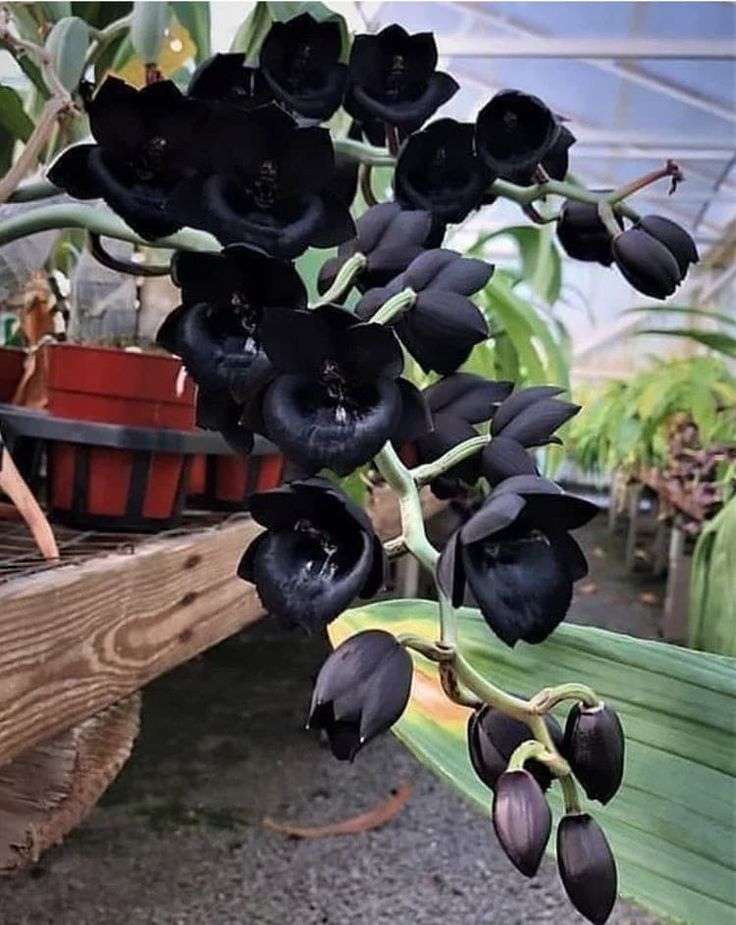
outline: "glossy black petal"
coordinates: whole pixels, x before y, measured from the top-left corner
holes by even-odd
[[[401,394],[395,381],[382,378],[373,383],[352,386],[341,395],[336,395],[329,386],[306,376],[283,374],[267,388],[263,403],[263,415],[268,434],[292,460],[310,472],[327,466],[342,476],[371,460],[396,430],[401,418]]]
[[[499,778],[506,770],[511,756],[518,746],[530,738],[529,727],[521,721],[508,716],[486,704],[472,712],[468,720],[467,735],[469,755],[475,772],[489,788],[494,789]],[[552,780],[552,774],[544,764],[534,759],[525,763],[525,768],[535,779],[544,792],[548,789]],[[558,750],[562,748],[563,738],[562,730],[555,718],[548,714],[543,717],[551,737]]]
[[[664,245],[672,254],[677,262],[683,280],[690,265],[698,262],[699,257],[695,243],[691,236],[678,224],[664,217],[655,215],[649,215],[643,217],[638,223],[638,227]]]
[[[564,618],[571,603],[573,578],[564,551],[560,549],[555,536],[547,536],[537,530],[517,536],[482,540],[461,547],[462,562],[466,578],[484,618],[492,630],[503,642],[512,647],[520,640],[537,644],[547,638]]]
[[[347,111],[361,122],[369,122],[376,119],[412,131],[417,128],[457,91],[458,85],[449,75],[436,71],[437,53],[434,37],[428,32],[409,36],[401,26],[393,25],[385,28],[376,35],[358,35],[354,40],[349,61],[350,89],[344,105]]]
[[[333,282],[341,266],[352,254],[359,252],[366,256],[367,262],[356,278],[355,283],[362,292],[372,288],[383,286],[406,269],[413,259],[421,253],[431,228],[431,216],[427,212],[402,210],[398,203],[388,202],[371,207],[355,223],[356,237],[339,246],[337,256],[326,262],[321,269],[318,280],[318,290],[324,293]]]
[[[555,431],[580,410],[581,406],[549,398],[542,398],[522,409],[507,423],[500,432],[503,437],[514,440],[525,447],[541,446],[551,441]],[[492,426],[494,433],[498,433],[496,420]],[[504,409],[501,405],[499,412]]]
[[[341,35],[337,21],[316,22],[307,12],[286,22],[274,22],[261,48],[259,59],[262,72],[274,95],[288,108],[308,118],[323,120],[329,118],[341,104],[347,78],[347,67],[338,61],[341,50]]]
[[[77,144],[68,148],[57,157],[47,171],[47,178],[55,185],[77,199],[83,199],[97,198],[102,195],[101,190],[89,167],[89,156],[92,151],[96,150],[96,146],[89,144]]]
[[[406,651],[390,634],[374,630],[357,634],[337,648],[324,665],[317,680],[310,711],[309,727],[324,729],[328,736],[333,754],[340,760],[352,760],[362,747],[397,721],[406,708],[410,692],[413,668],[411,659]]]
[[[576,139],[572,132],[563,124],[560,124],[557,138],[543,158],[541,164],[552,179],[564,181],[569,169],[569,150],[575,144]]]
[[[199,428],[219,431],[231,448],[238,454],[247,455],[253,450],[254,438],[252,431],[242,422],[242,408],[233,399],[227,390],[208,390],[200,387],[197,392],[196,409],[196,423]]]
[[[668,247],[642,229],[634,227],[621,233],[613,240],[612,249],[613,258],[618,268],[630,284],[641,293],[659,299],[665,299],[674,292],[681,280],[682,276],[677,260]]]
[[[518,390],[509,395],[494,414],[491,429],[493,435],[500,434],[516,416],[530,406],[541,400],[551,398],[562,393],[565,389],[555,386],[534,386]]]
[[[432,289],[428,289],[420,293],[413,308],[396,323],[395,327],[400,340],[425,371],[433,370],[446,375],[454,372],[468,357],[473,347],[488,338],[487,324],[480,310],[468,299],[455,293]]]
[[[510,180],[523,181],[545,157],[558,137],[560,126],[550,109],[537,97],[514,90],[505,90],[496,94],[481,110],[477,118],[475,142],[479,156],[494,175]]]
[[[483,449],[481,469],[482,473],[492,486],[516,475],[527,474],[533,475],[537,474],[537,468],[533,458],[518,441],[502,436],[495,436],[487,447]]]
[[[576,703],[569,712],[566,724],[563,751],[575,775],[589,798],[607,804],[619,790],[623,778],[625,742],[621,723],[616,712],[604,704],[597,707],[587,707]]]
[[[565,252],[574,259],[590,262],[596,262],[609,267],[613,260],[611,236],[599,218],[597,205],[567,200],[563,205],[557,225],[557,236]],[[619,225],[623,230],[623,223],[620,215],[615,215]]]
[[[524,498],[513,492],[502,493],[494,492],[484,503],[464,524],[459,530],[463,544],[470,544],[493,537],[515,523],[520,513],[524,510],[526,503]]]
[[[471,423],[479,423],[489,420],[494,412],[493,406],[504,400],[512,392],[513,384],[509,382],[486,380],[484,377],[469,373],[454,373],[424,389],[425,396],[431,410],[435,413],[442,412],[451,414]]]
[[[401,397],[401,416],[397,428],[392,435],[392,441],[398,446],[425,437],[431,433],[434,427],[432,415],[423,392],[405,378],[399,378],[397,382]]]
[[[566,816],[559,823],[557,834],[557,859],[561,878],[568,896],[577,910],[595,925],[604,925],[613,910],[616,901],[618,882],[615,860],[605,836],[599,826],[589,815],[580,813]]]
[[[231,104],[248,111],[269,103],[273,98],[273,93],[261,71],[257,68],[244,67],[244,53],[218,53],[201,63],[192,76],[187,93],[189,97],[210,101],[218,101]]]
[[[504,851],[517,869],[527,877],[533,877],[537,872],[551,832],[552,815],[542,790],[532,774],[525,770],[514,770],[501,775],[497,782],[493,802],[492,814],[494,829]]]
[[[467,258],[451,250],[436,248],[424,252],[414,259],[401,278],[401,283],[394,284],[400,287],[409,286],[417,292],[430,289],[452,292],[456,294],[468,296],[482,289],[493,274],[494,266],[476,258]]]
[[[449,119],[443,119],[429,125],[422,131],[411,135],[400,151],[394,175],[395,194],[397,201],[406,207],[426,210],[444,222],[458,223],[480,206],[492,176],[484,164],[476,157],[473,144],[474,126]]]

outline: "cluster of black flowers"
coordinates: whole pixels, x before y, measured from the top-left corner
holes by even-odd
[[[515,749],[531,738],[528,726],[484,704],[470,715],[467,728],[468,749],[472,765],[480,779],[493,791],[492,816],[495,832],[507,856],[522,874],[532,878],[537,872],[551,833],[552,815],[545,796],[552,779],[549,767],[533,758],[520,767],[508,767]],[[618,715],[604,703],[589,707],[576,703],[568,714],[564,732],[552,715],[544,716],[549,736],[557,751],[566,758],[573,773],[589,798],[607,804],[621,786],[624,764],[624,735]],[[558,825],[556,851],[559,873],[572,904],[594,925],[602,925],[611,914],[617,896],[617,872],[614,858],[602,829],[588,813],[569,810]]]

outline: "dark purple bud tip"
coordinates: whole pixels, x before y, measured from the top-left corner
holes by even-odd
[[[588,707],[577,703],[570,711],[566,722],[563,751],[573,771],[589,798],[607,804],[618,791],[622,781],[624,766],[625,740],[621,723],[615,711],[603,704],[596,707]]]
[[[682,280],[682,272],[675,257],[668,247],[639,227],[632,227],[621,233],[613,240],[612,249],[613,258],[620,271],[630,284],[641,293],[659,299],[664,299],[671,295]]]
[[[655,215],[649,215],[642,218],[638,225],[641,229],[664,245],[672,254],[677,262],[682,278],[684,278],[690,265],[698,262],[699,256],[694,240],[686,230],[676,223],[664,217]]]
[[[603,925],[608,919],[615,904],[617,892],[617,871],[614,857],[603,831],[589,815],[583,813],[565,816],[559,824],[557,834],[557,858],[561,879],[571,902],[582,915],[595,925]]]
[[[552,816],[542,790],[532,773],[522,769],[504,772],[497,781],[492,808],[492,816],[495,832],[504,851],[520,872],[528,877],[533,877],[537,872],[550,835]]]

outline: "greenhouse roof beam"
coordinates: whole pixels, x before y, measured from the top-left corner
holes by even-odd
[[[437,43],[441,54],[446,56],[488,58],[563,58],[617,60],[642,59],[675,60],[736,60],[736,54],[731,40],[673,39],[624,37],[585,37],[524,35],[496,37],[479,34],[437,35]]]

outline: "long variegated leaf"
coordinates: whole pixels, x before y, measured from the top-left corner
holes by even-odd
[[[621,893],[662,915],[700,925],[731,925],[736,919],[736,872],[734,868],[736,785],[736,754],[733,737],[736,715],[736,660],[642,640],[587,627],[563,626],[543,645],[506,648],[493,637],[477,612],[466,608],[459,613],[461,644],[476,668],[505,689],[529,695],[539,688],[576,680],[594,687],[620,714],[628,740],[624,788],[607,807],[590,806],[607,832],[619,863]],[[437,683],[434,665],[415,655],[415,676],[410,706],[394,731],[421,761],[486,813],[491,795],[472,772],[465,743],[466,710],[447,701]],[[437,638],[436,605],[425,601],[389,601],[346,612],[330,629],[334,644],[366,627],[381,627],[395,633],[411,633]],[[557,792],[550,797],[557,812],[561,808]]]

